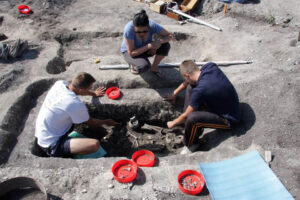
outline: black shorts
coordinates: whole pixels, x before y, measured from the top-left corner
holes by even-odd
[[[55,157],[71,157],[70,143],[71,137],[68,137],[68,134],[59,138],[59,139],[56,144],[56,145],[48,147],[48,148],[41,147],[41,148],[48,156]]]
[[[139,71],[140,72],[144,72],[151,68],[151,64],[148,58],[149,57],[153,56],[148,54],[148,51],[140,55],[133,57],[130,56],[127,51],[123,53],[124,58],[128,64],[133,65],[135,66],[135,70]],[[168,43],[163,43],[160,48],[156,50],[156,55],[167,56],[169,52],[170,48],[170,44]]]

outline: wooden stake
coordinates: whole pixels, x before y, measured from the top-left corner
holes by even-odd
[[[225,3],[224,8],[224,16],[226,14],[227,10],[227,3]]]

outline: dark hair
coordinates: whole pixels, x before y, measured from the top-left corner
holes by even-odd
[[[88,73],[84,72],[81,72],[77,74],[76,77],[73,78],[71,83],[74,88],[81,89],[87,89],[90,85],[96,81],[93,76]]]
[[[134,26],[139,27],[149,26],[149,20],[145,10],[141,10],[140,12],[135,14],[133,20],[133,22]]]

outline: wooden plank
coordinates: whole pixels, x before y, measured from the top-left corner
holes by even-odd
[[[198,0],[184,0],[180,6],[180,7],[183,12],[187,12],[193,9],[194,9],[194,8],[198,2]]]
[[[150,3],[150,9],[155,12],[160,13],[162,12],[162,9],[165,4],[165,2],[161,0],[158,0],[158,1],[154,3]]]
[[[177,14],[170,11],[167,11],[167,16],[178,21],[180,16]]]

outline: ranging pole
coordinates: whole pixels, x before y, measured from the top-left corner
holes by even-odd
[[[198,22],[197,23],[205,25],[219,31],[222,31],[222,29],[218,27],[208,23],[196,18],[182,12],[181,11],[170,8],[167,9],[173,12],[188,18],[189,19],[194,22]]]

